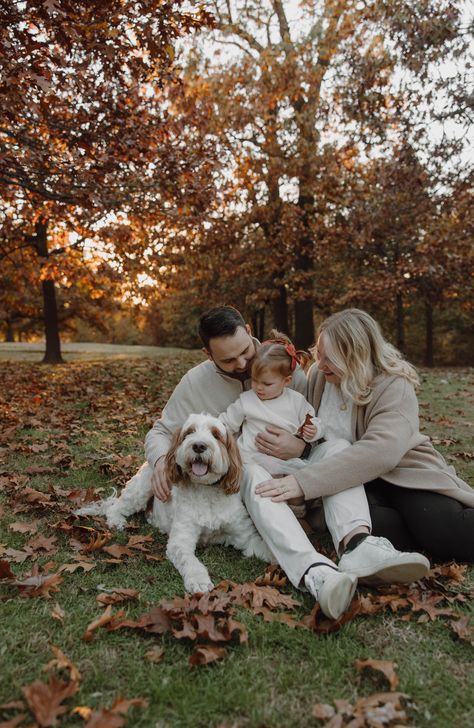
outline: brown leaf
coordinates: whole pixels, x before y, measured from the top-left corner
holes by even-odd
[[[23,688],[22,691],[27,701],[28,705],[39,725],[45,728],[56,725],[57,717],[67,712],[67,707],[60,704],[66,699],[76,693],[78,689],[77,684],[73,682],[67,683],[55,675],[51,675],[48,683],[44,683],[38,680]]]
[[[32,534],[37,532],[38,524],[38,520],[35,520],[31,522],[15,522],[10,524],[9,529],[15,532],[22,533],[32,533]]]
[[[223,659],[226,653],[225,649],[214,645],[201,645],[194,650],[188,660],[189,664],[196,666],[201,665],[209,664],[212,662]]]
[[[30,539],[26,544],[26,546],[34,551],[43,550],[48,553],[54,553],[58,550],[55,545],[56,539],[55,535],[49,538],[41,534],[40,534]]]
[[[414,612],[423,611],[427,613],[431,621],[433,621],[439,616],[456,616],[456,612],[449,608],[436,609],[436,605],[445,598],[443,595],[431,594],[426,595],[424,594],[419,595],[415,594],[407,597],[412,606],[412,611]]]
[[[469,614],[456,621],[451,622],[451,626],[453,630],[459,639],[464,640],[468,642],[474,647],[474,632],[473,628],[471,624],[471,618]]]
[[[81,679],[80,673],[76,666],[71,661],[61,650],[61,649],[51,644],[50,646],[52,651],[56,658],[52,660],[42,669],[45,671],[51,670],[52,668],[65,669],[69,670],[70,674],[70,679],[72,682],[79,683]]]
[[[148,702],[145,700],[140,698],[130,699],[125,699],[118,695],[111,708],[112,713],[118,713],[124,715],[127,713],[130,707],[139,707],[144,708],[148,707]]]
[[[390,661],[386,661],[373,659],[369,659],[365,660],[356,660],[355,664],[358,671],[361,671],[366,668],[370,668],[374,670],[379,671],[384,675],[388,682],[391,690],[395,690],[399,683],[399,679],[395,672],[396,664]]]
[[[266,607],[261,607],[259,608],[254,608],[253,612],[258,615],[263,616],[264,621],[271,622],[279,622],[285,624],[291,628],[302,627],[306,627],[295,616],[286,612],[275,612],[271,610]]]
[[[110,593],[97,595],[96,599],[97,603],[101,606],[111,605],[114,604],[121,603],[137,599],[139,595],[138,591],[133,589],[117,588]]]
[[[109,605],[103,613],[89,624],[83,636],[83,641],[91,641],[93,638],[93,632],[99,628],[104,626],[116,619],[121,618],[124,614],[123,610],[121,610],[114,615],[112,612],[112,605]]]
[[[259,586],[271,586],[276,588],[288,585],[288,578],[279,565],[271,564],[266,567],[264,574],[255,580],[255,584]]]
[[[332,706],[328,704],[318,703],[313,706],[312,711],[312,716],[320,720],[325,720],[331,718],[335,715],[335,710]]]
[[[125,724],[125,719],[119,715],[113,713],[107,709],[102,709],[99,711],[94,711],[84,728],[122,728]]]
[[[0,728],[15,728],[22,723],[26,716],[27,718],[26,713],[22,713],[7,721],[4,721],[0,722]]]
[[[124,546],[117,544],[111,544],[113,545],[103,547],[103,550],[115,558],[119,559],[125,556],[134,556],[134,552],[130,549]]]
[[[64,571],[68,573],[73,573],[80,568],[85,572],[88,572],[95,568],[96,564],[95,562],[87,561],[83,561],[81,560],[76,563],[70,564],[64,564],[59,568],[58,572],[60,573]]]
[[[461,582],[465,580],[465,573],[467,569],[467,564],[458,564],[454,562],[453,563],[438,565],[431,569],[428,576],[440,577],[444,577],[451,581],[457,582]]]
[[[127,620],[119,621],[118,619],[108,626],[109,631],[113,631],[123,628],[141,629],[152,634],[163,634],[172,630],[172,622],[167,612],[162,608],[158,606],[151,609],[149,613],[143,615],[137,620]]]
[[[150,650],[145,653],[145,655],[149,661],[155,664],[161,662],[162,659],[165,653],[165,648],[155,646]]]
[[[153,543],[154,541],[153,537],[148,535],[141,535],[137,534],[139,535],[134,535],[130,536],[127,545],[129,548],[136,549],[142,551],[146,551],[150,550],[143,544],[148,543]]]
[[[51,598],[50,592],[58,592],[58,585],[64,581],[64,578],[58,574],[49,574],[45,573],[41,574],[36,566],[32,570],[31,575],[21,580],[14,581],[13,585],[18,586],[20,590],[20,596],[25,597],[40,597],[48,599]]]
[[[62,623],[64,622],[65,613],[64,611],[58,603],[57,602],[51,612],[51,616],[55,619],[56,619]]]
[[[15,578],[15,574],[11,571],[9,562],[5,560],[0,560],[0,579],[13,579]]]

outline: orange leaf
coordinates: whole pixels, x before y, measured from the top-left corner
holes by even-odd
[[[112,609],[112,605],[109,605],[103,613],[89,624],[83,636],[83,641],[91,641],[93,638],[93,632],[99,628],[108,624],[115,619],[122,617],[124,613],[122,609],[113,616]]]
[[[43,669],[45,671],[49,670],[56,666],[59,669],[67,669],[70,673],[70,678],[72,682],[79,683],[81,679],[80,673],[76,666],[71,661],[61,650],[61,649],[53,645],[50,645],[53,653],[55,655],[55,659],[51,660]]]

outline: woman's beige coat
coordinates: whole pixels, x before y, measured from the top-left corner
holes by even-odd
[[[352,431],[353,445],[342,452],[298,471],[294,475],[303,490],[307,500],[333,494],[380,477],[389,482],[399,486],[434,491],[453,498],[468,506],[474,507],[474,490],[456,475],[455,471],[434,448],[427,436],[420,433],[417,397],[413,385],[401,376],[381,375],[375,379],[371,402],[364,406],[353,405],[352,420]],[[308,399],[318,413],[325,382],[324,377],[313,364],[308,374]]]

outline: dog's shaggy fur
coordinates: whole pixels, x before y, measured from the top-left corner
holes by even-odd
[[[167,556],[182,575],[186,592],[205,592],[214,588],[207,570],[194,554],[197,544],[209,543],[230,545],[242,551],[245,556],[255,556],[270,563],[274,558],[259,535],[241,501],[239,488],[242,466],[240,456],[232,436],[217,418],[205,414],[189,416],[181,429],[176,432],[166,459],[167,480],[174,484],[170,499],[164,503],[155,498],[149,521],[163,532],[168,533]],[[134,513],[145,509],[152,495],[151,484],[152,468],[146,463],[127,484],[119,497],[112,496],[104,501],[93,503],[76,511],[76,515],[104,515],[109,526],[121,529],[126,525],[126,518]]]

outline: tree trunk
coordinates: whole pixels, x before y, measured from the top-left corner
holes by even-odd
[[[434,355],[433,332],[433,308],[430,301],[426,301],[425,306],[425,325],[426,337],[425,360],[425,365],[429,367],[434,367]]]
[[[263,341],[265,336],[265,307],[262,307],[258,312],[257,320],[258,320],[257,336],[260,341]]]
[[[289,333],[288,306],[286,289],[284,285],[278,286],[278,297],[272,300],[272,308],[274,327],[279,331],[288,335]]]
[[[14,332],[13,325],[11,319],[7,318],[6,323],[6,329],[5,342],[8,343],[13,343],[14,341]]]
[[[295,345],[297,349],[307,349],[315,343],[315,334],[313,316],[313,304],[311,300],[300,300],[295,302],[294,306],[295,314]]]
[[[42,282],[43,300],[43,313],[45,330],[46,346],[46,350],[42,362],[45,363],[57,364],[64,363],[61,353],[57,304],[54,280],[48,279]],[[38,254],[41,258],[48,258],[47,235],[47,221],[41,218],[36,225],[36,230],[35,241]]]
[[[405,353],[405,335],[404,320],[403,299],[403,295],[400,293],[398,293],[396,299],[397,328],[397,346],[399,350],[403,353]]]

